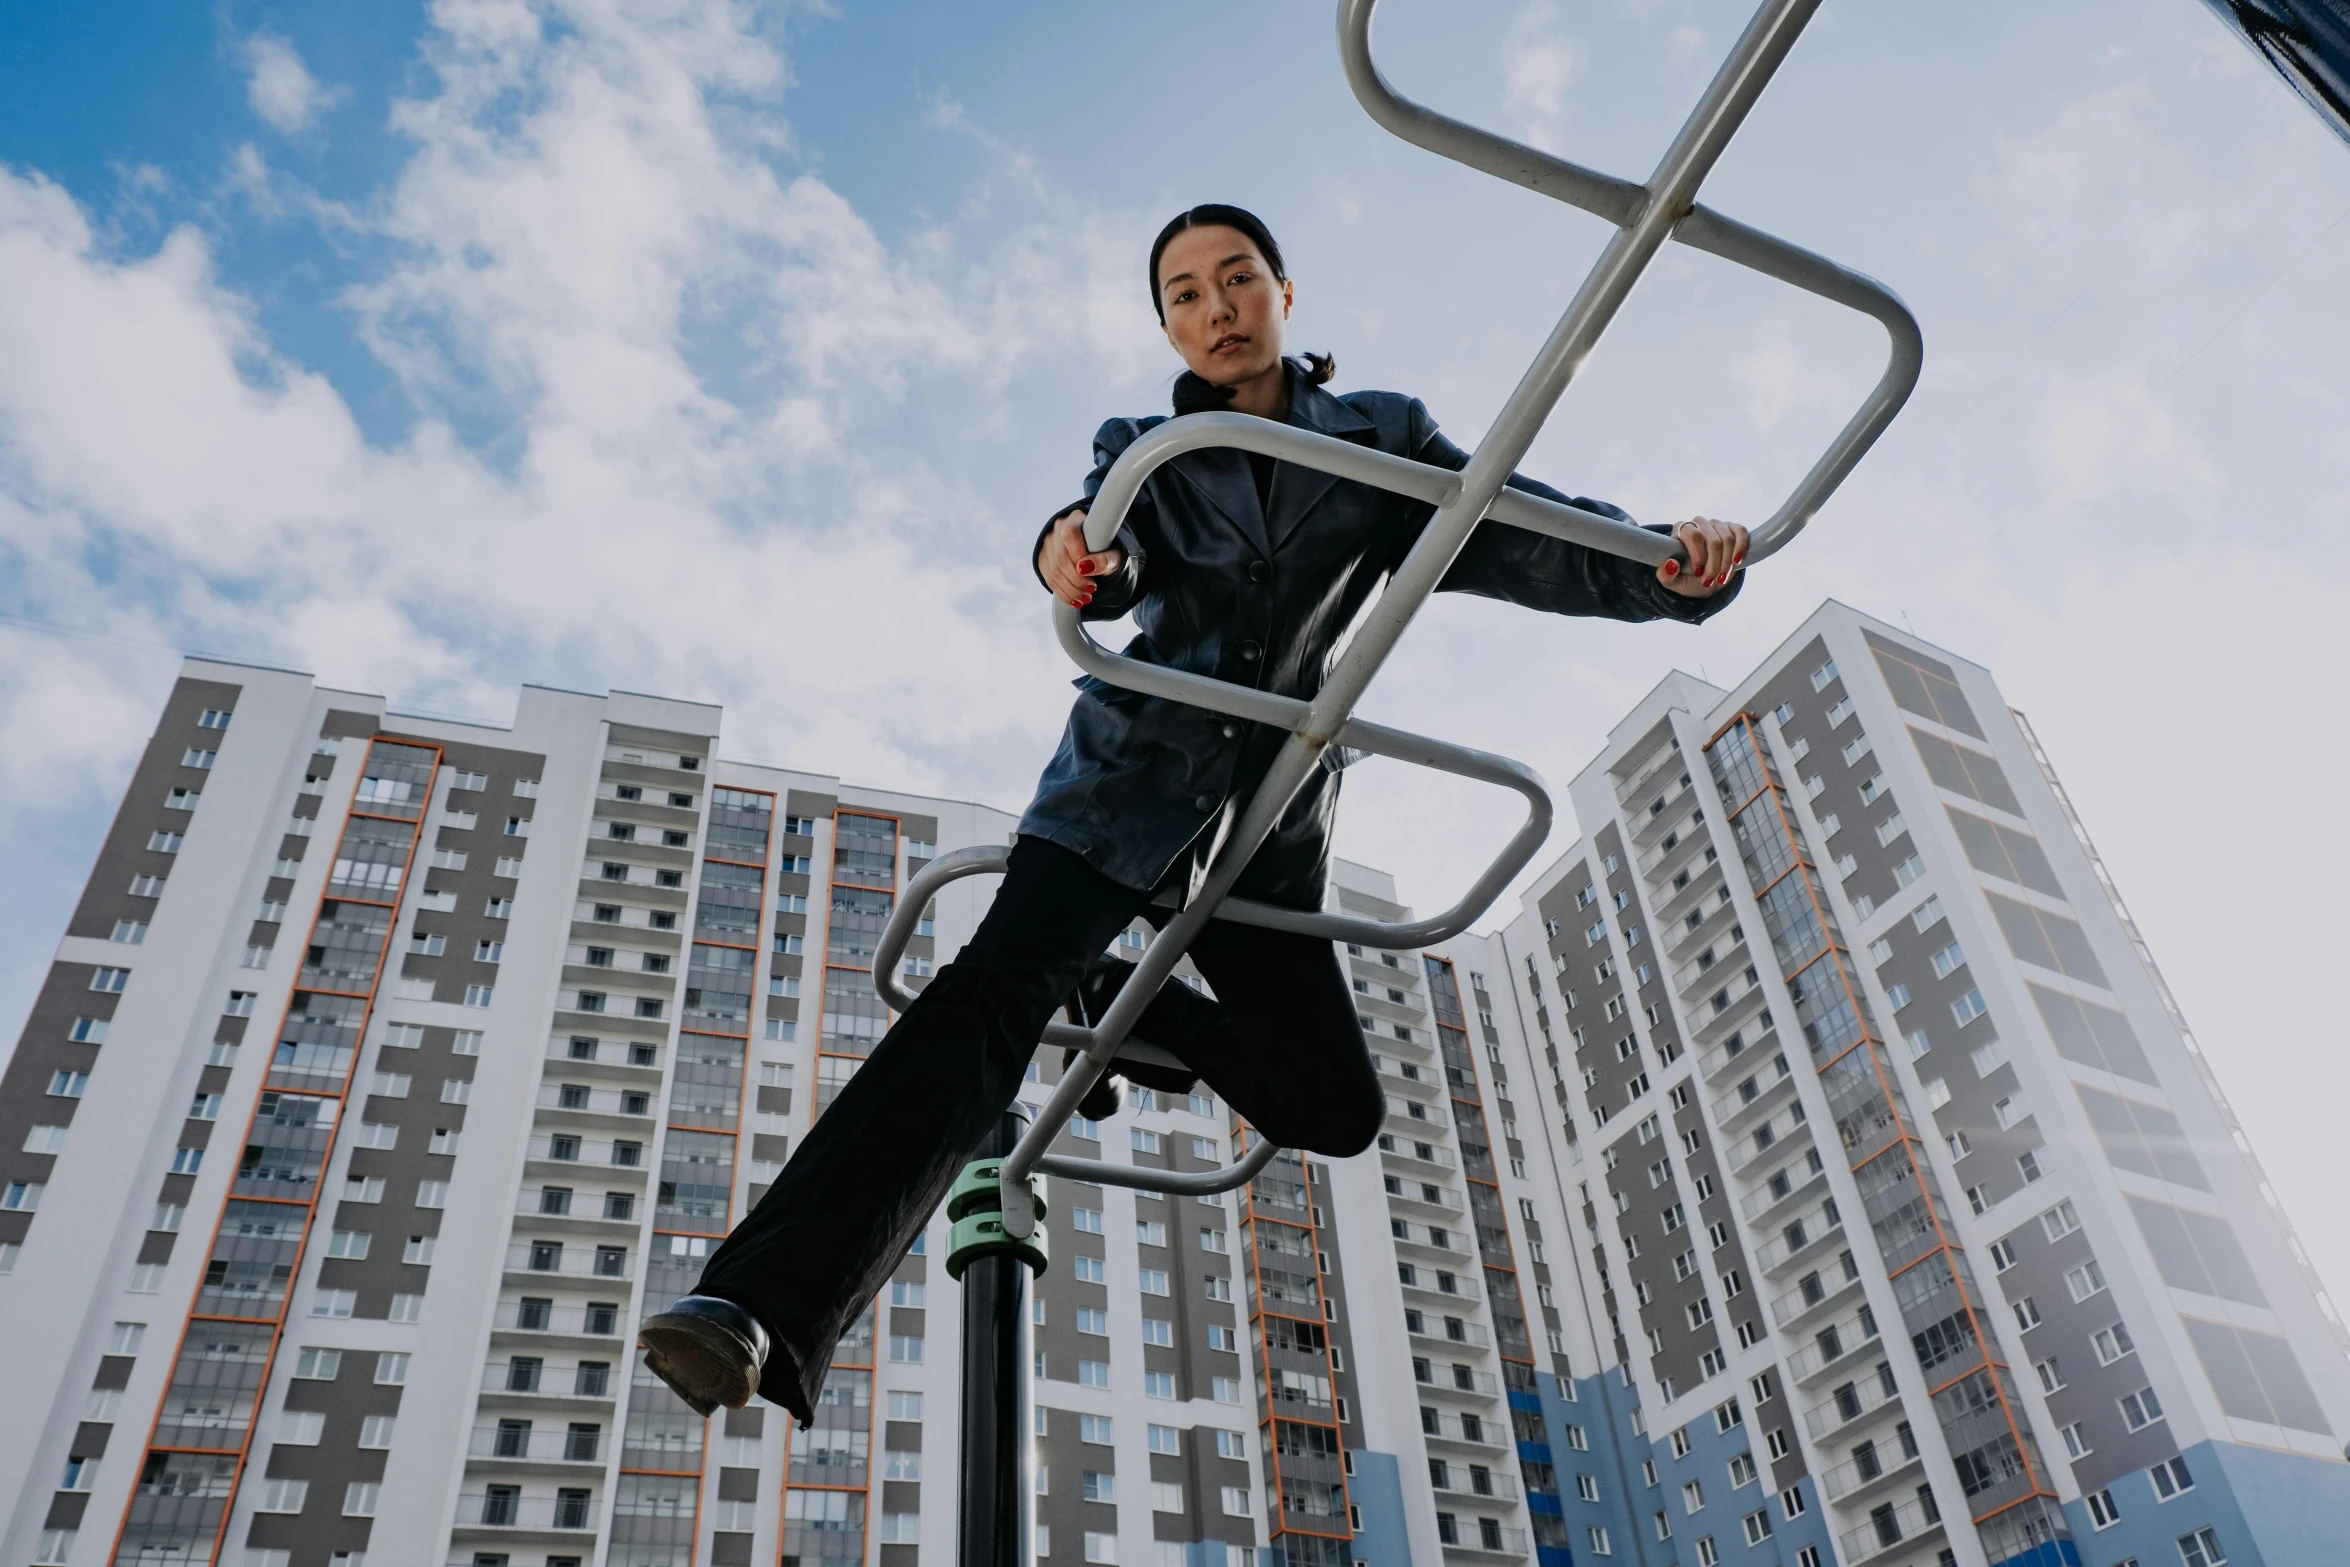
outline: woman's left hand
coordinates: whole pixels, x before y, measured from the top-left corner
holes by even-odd
[[[1666,561],[1658,570],[1658,581],[1674,593],[1699,599],[1719,593],[1743,567],[1750,540],[1746,527],[1700,516],[1676,525],[1672,536],[1684,547],[1688,562],[1685,567],[1679,560]]]

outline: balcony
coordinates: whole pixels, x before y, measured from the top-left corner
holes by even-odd
[[[511,1422],[500,1425],[474,1427],[470,1435],[467,1457],[478,1460],[551,1465],[593,1465],[600,1468],[606,1452],[605,1433],[601,1425],[581,1424],[572,1429],[538,1429],[529,1422]]]
[[[1873,1510],[1868,1523],[1839,1537],[1838,1559],[1846,1567],[1857,1567],[1942,1530],[1939,1512],[1925,1501],[1913,1500],[1898,1504],[1885,1504]]]
[[[1724,883],[1719,871],[1719,862],[1701,859],[1660,884],[1651,884],[1653,902],[1651,911],[1658,928],[1669,933],[1684,931],[1687,916],[1692,910],[1713,902]],[[1709,924],[1714,917],[1709,913],[1705,919]]]
[[[1395,1183],[1387,1188],[1386,1194],[1391,1210],[1432,1209],[1448,1215],[1457,1215],[1463,1211],[1461,1198],[1445,1188],[1423,1181],[1407,1181],[1397,1176],[1387,1176],[1386,1180]]]
[[[1393,1060],[1375,1050],[1372,1057],[1375,1071],[1385,1080],[1382,1087],[1409,1097],[1441,1098],[1445,1096],[1445,1086],[1436,1072],[1413,1063]],[[1382,1039],[1380,1045],[1383,1051],[1389,1042]]]
[[[1682,1010],[1694,1045],[1705,1050],[1732,1032],[1742,1032],[1754,1022],[1759,1012],[1764,1029],[1771,1025],[1766,995],[1758,982],[1745,978],[1745,970],[1728,971],[1718,962],[1716,968],[1725,982],[1699,999],[1686,1001]]]
[[[588,1047],[594,1053],[586,1055],[574,1054],[570,1033],[552,1035],[543,1058],[563,1069],[575,1069],[590,1077],[599,1077],[620,1082],[656,1082],[663,1072],[662,1047],[652,1041],[597,1037]],[[630,1048],[651,1045],[654,1053],[651,1061],[631,1061]]]
[[[1794,1160],[1772,1173],[1754,1190],[1740,1200],[1741,1214],[1749,1224],[1758,1228],[1766,1227],[1777,1213],[1798,1200],[1806,1198],[1825,1183],[1825,1165],[1807,1143],[1803,1148],[1804,1158]],[[1789,1151],[1794,1151],[1797,1145],[1788,1144]]]
[[[1694,880],[1698,866],[1716,863],[1718,858],[1701,821],[1693,821],[1689,813],[1683,813],[1677,827],[1665,833],[1637,857],[1636,870],[1651,885],[1666,880],[1683,869],[1689,869]],[[1668,820],[1672,817],[1672,809],[1668,808]]]
[[[1704,796],[1693,783],[1680,781],[1687,773],[1675,774],[1668,786],[1635,803],[1626,813],[1632,848],[1638,854],[1661,842],[1663,837],[1677,834],[1685,836],[1690,829],[1692,815],[1703,807]]]
[[[1439,1367],[1423,1358],[1414,1358],[1414,1381],[1423,1389],[1438,1395],[1460,1395],[1489,1400],[1500,1395],[1497,1379],[1489,1373],[1461,1364]]]
[[[1819,1258],[1830,1245],[1840,1243],[1844,1233],[1839,1211],[1832,1197],[1819,1206],[1789,1221],[1754,1251],[1755,1266],[1762,1274],[1774,1276]]]
[[[1699,1072],[1710,1082],[1734,1063],[1775,1044],[1775,1031],[1766,1029],[1753,1038],[1747,1038],[1743,1034],[1703,1053],[1699,1061]]]
[[[1812,1340],[1793,1351],[1785,1361],[1789,1376],[1800,1385],[1806,1385],[1822,1377],[1849,1371],[1859,1357],[1881,1341],[1873,1310],[1866,1307],[1817,1331]]]
[[[1449,1444],[1496,1452],[1508,1451],[1514,1446],[1511,1428],[1507,1421],[1499,1421],[1466,1412],[1457,1413],[1441,1410],[1430,1410],[1423,1415],[1422,1430],[1424,1441],[1434,1444]],[[1436,1418],[1432,1429],[1427,1417],[1430,1413]]]
[[[1422,1100],[1405,1098],[1389,1093],[1385,1098],[1388,1125],[1392,1133],[1405,1139],[1426,1138],[1433,1132],[1438,1135],[1448,1134],[1451,1130],[1449,1118],[1441,1107]]]
[[[573,1083],[549,1083],[541,1086],[537,1099],[538,1110],[625,1118],[649,1121],[654,1113],[653,1094],[648,1090],[613,1089]]]
[[[1482,1350],[1490,1347],[1490,1335],[1481,1324],[1460,1317],[1448,1316],[1433,1320],[1418,1312],[1407,1312],[1406,1323],[1407,1331],[1411,1336],[1436,1344]],[[1419,1320],[1419,1326],[1412,1325],[1415,1317]]]
[[[1734,903],[1725,895],[1715,900],[1710,910],[1703,908],[1701,899],[1696,907],[1684,908],[1669,925],[1659,922],[1658,929],[1665,934],[1658,941],[1670,962],[1686,963],[1704,945],[1715,944],[1726,950],[1744,944],[1743,933],[1738,924]],[[1698,924],[1689,925],[1689,915],[1698,914]]]
[[[1674,992],[1687,1007],[1695,993],[1715,990],[1734,978],[1745,984],[1754,984],[1754,971],[1742,930],[1734,929],[1726,937],[1704,946],[1692,957],[1677,965],[1670,973]]]
[[[1922,1462],[1913,1436],[1905,1443],[1895,1443],[1890,1453],[1879,1453],[1877,1444],[1868,1444],[1855,1458],[1828,1470],[1818,1480],[1822,1495],[1831,1502],[1848,1503],[1876,1488],[1890,1489],[1893,1482],[1915,1474]]]
[[[1755,1068],[1729,1091],[1717,1097],[1712,1107],[1717,1127],[1723,1135],[1734,1135],[1743,1124],[1757,1115],[1774,1109],[1789,1097],[1795,1074],[1783,1053],[1777,1053],[1768,1060],[1757,1062]]]
[[[1731,1174],[1741,1176],[1766,1158],[1787,1153],[1786,1141],[1806,1132],[1806,1110],[1801,1100],[1794,1100],[1785,1110],[1770,1117],[1730,1146],[1724,1159]],[[1809,1146],[1809,1139],[1806,1135],[1798,1146]]]
[[[1480,1289],[1473,1277],[1478,1265],[1472,1260],[1460,1273],[1413,1263],[1398,1264],[1399,1284],[1404,1290],[1443,1301],[1457,1301],[1473,1304],[1481,1299]]]
[[[1495,1471],[1481,1465],[1448,1465],[1444,1484],[1430,1483],[1440,1506],[1456,1503],[1475,1505],[1481,1502],[1515,1503],[1519,1496],[1519,1480],[1505,1470]]]
[[[1841,1385],[1828,1397],[1806,1411],[1804,1417],[1807,1429],[1815,1441],[1823,1440],[1832,1433],[1846,1428],[1874,1413],[1899,1402],[1899,1395],[1888,1365],[1880,1361],[1876,1372],[1863,1374],[1861,1379]]]
[[[1496,1557],[1524,1558],[1527,1552],[1527,1534],[1523,1529],[1505,1526],[1491,1519],[1475,1519],[1475,1528],[1456,1526],[1453,1538],[1445,1539],[1443,1529],[1444,1515],[1439,1516],[1439,1542],[1448,1558],[1457,1556],[1472,1560]]]
[[[622,1335],[623,1309],[619,1303],[578,1303],[546,1301],[507,1301],[498,1307],[493,1321],[494,1331],[617,1340]],[[616,1291],[626,1293],[623,1286],[615,1284]]]
[[[594,1494],[586,1490],[566,1491],[554,1497],[522,1496],[503,1489],[460,1495],[456,1527],[585,1534],[592,1538],[596,1527]]]
[[[1792,1329],[1796,1324],[1834,1304],[1857,1288],[1861,1272],[1848,1252],[1820,1272],[1805,1275],[1795,1286],[1772,1300],[1771,1311],[1775,1324],[1783,1330]]]
[[[516,1356],[509,1360],[487,1363],[477,1390],[486,1393],[609,1406],[615,1395],[616,1380],[613,1366],[598,1362],[568,1367],[553,1366],[535,1358]]]
[[[1432,1141],[1420,1140],[1394,1133],[1381,1133],[1378,1139],[1378,1147],[1387,1160],[1403,1164],[1407,1170],[1414,1166],[1444,1170],[1455,1168],[1455,1159],[1448,1149]]]
[[[642,1171],[650,1167],[647,1144],[641,1140],[586,1137],[574,1134],[543,1133],[530,1137],[527,1148],[527,1158],[532,1161],[610,1169]]]
[[[1678,776],[1690,772],[1675,741],[1669,735],[1657,748],[1644,757],[1616,785],[1616,796],[1628,820],[1646,811],[1649,803],[1665,794],[1666,790],[1685,787]]]
[[[505,1264],[507,1273],[531,1276],[613,1281],[622,1286],[632,1277],[630,1254],[623,1248],[606,1246],[593,1248],[552,1241],[519,1240],[510,1244]]]
[[[554,1209],[546,1207],[543,1189],[527,1189],[518,1196],[513,1218],[528,1221],[538,1231],[590,1239],[620,1237],[633,1238],[639,1230],[643,1211],[641,1199],[634,1201],[628,1214],[605,1214],[602,1192],[584,1191],[574,1193],[570,1206]]]

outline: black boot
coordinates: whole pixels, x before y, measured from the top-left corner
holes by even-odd
[[[745,1308],[717,1296],[688,1294],[642,1323],[638,1343],[646,1351],[646,1365],[700,1415],[709,1416],[717,1407],[742,1408],[755,1394],[770,1346],[764,1326]]]
[[[1122,1107],[1123,1097],[1117,1071],[1111,1070],[1103,1073],[1080,1100],[1075,1113],[1088,1120],[1098,1122],[1109,1119]],[[1078,1058],[1080,1053],[1073,1048],[1065,1048],[1063,1068],[1065,1075]]]
[[[1179,980],[1164,982],[1131,1031],[1131,1037],[1181,1055],[1181,1041],[1204,1029],[1224,1026],[1216,1005]],[[1104,953],[1093,959],[1072,1000],[1089,1024],[1105,1014],[1136,970],[1136,966]],[[1193,1076],[1176,1068],[1125,1062],[1115,1068],[1118,1074],[1140,1085],[1173,1094],[1188,1094],[1197,1082]]]
[[[1122,1105],[1123,1097],[1116,1072],[1109,1069],[1102,1074],[1079,1101],[1075,1114],[1092,1121],[1104,1121],[1115,1115]],[[1081,1027],[1091,1027],[1101,1015],[1101,1006],[1096,1005],[1090,993],[1094,968],[1117,961],[1102,954],[1094,959],[1085,978],[1064,1004],[1064,1012],[1070,1021]],[[1064,1048],[1063,1070],[1065,1075],[1079,1058],[1080,1052],[1074,1048]]]

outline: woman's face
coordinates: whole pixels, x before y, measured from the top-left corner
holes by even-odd
[[[1165,314],[1165,333],[1192,372],[1214,385],[1238,385],[1278,367],[1293,291],[1288,281],[1276,280],[1254,243],[1239,230],[1221,225],[1193,227],[1179,232],[1161,254],[1158,271],[1159,299]]]

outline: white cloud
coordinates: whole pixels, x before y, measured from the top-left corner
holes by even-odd
[[[415,98],[394,110],[406,164],[390,186],[330,209],[254,153],[230,159],[236,190],[390,250],[344,301],[419,413],[400,437],[369,441],[337,387],[274,343],[195,229],[123,248],[109,223],[39,176],[0,170],[0,574],[12,607],[129,638],[271,659],[423,706],[503,716],[522,677],[724,700],[737,751],[1017,806],[1068,695],[1019,558],[1037,506],[1064,499],[1065,469],[1009,481],[941,442],[959,431],[1066,423],[1065,451],[1167,367],[1134,273],[1159,213],[1070,198],[1108,148],[1163,145],[1164,123],[1089,125],[1082,150],[994,167],[991,215],[885,235],[836,186],[784,160],[789,61],[732,6],[713,0],[436,0]],[[1777,87],[1710,200],[1902,287],[1927,325],[1929,380],[1826,516],[1704,634],[1552,621],[1457,601],[1434,605],[1374,694],[1371,716],[1524,756],[1558,784],[1585,763],[1606,726],[1672,662],[1731,679],[1830,592],[1987,662],[2034,718],[2287,1193],[2331,1189],[2307,999],[2242,976],[2324,970],[2329,903],[2350,853],[2319,831],[2290,856],[2248,854],[2225,841],[2252,778],[2279,795],[2335,772],[2321,705],[2346,646],[2326,597],[2350,536],[2350,424],[2332,367],[2350,359],[2350,317],[2324,290],[2350,236],[2340,230],[2178,376],[2175,369],[2350,198],[2337,148],[2230,44],[2208,65],[2200,15],[2176,23],[2202,71],[2270,106],[2222,153],[2238,101],[2195,121],[2155,72],[2166,35],[2131,33],[2143,73],[2018,44],[1987,101],[1975,58],[1901,77],[1902,110],[1858,138],[1838,71],[1837,36],[1905,44],[1916,18],[1858,12],[1796,57],[1829,91]],[[1654,518],[1767,510],[1857,400],[1882,351],[1871,332],[1669,252],[1525,466]],[[1359,155],[1299,159],[1266,194],[1345,224],[1276,223],[1308,276],[1299,339],[1338,349],[1348,380],[1421,392],[1468,444],[1551,323],[1597,225],[1433,160]],[[116,789],[170,670],[163,654],[0,631],[0,733],[40,739],[0,750],[0,816],[22,825]],[[1601,16],[1589,23],[1605,69],[1588,73],[1557,6],[1530,4],[1461,43],[1460,73],[1487,83],[1498,51],[1510,133],[1550,147],[1592,131],[1594,161],[1628,168],[1680,112]],[[1349,780],[1341,849],[1394,869],[1411,901],[1441,902],[1508,827],[1488,792],[1374,763]],[[1432,211],[1480,237],[1436,267],[1419,241]],[[2014,29],[2062,28],[2066,8],[2009,6]],[[2350,1233],[2311,1241],[2350,1280]],[[941,131],[980,134],[940,95]]]
[[[1502,62],[1504,86],[1502,105],[1507,121],[1529,144],[1554,153],[1564,152],[1569,87],[1583,65],[1584,47],[1561,28],[1556,0],[1529,0],[1514,14],[1504,45]]]
[[[312,76],[292,44],[281,36],[264,32],[249,37],[243,46],[248,103],[257,115],[281,132],[290,134],[307,128],[319,113],[344,97],[343,89],[323,85]]]
[[[869,777],[1012,800],[1032,778],[1066,678],[1011,540],[1028,534],[891,426],[911,388],[983,394],[1047,351],[1091,357],[1115,379],[1140,371],[1151,339],[1128,278],[1137,224],[1084,212],[997,233],[975,260],[952,243],[896,252],[822,179],[778,174],[765,139],[717,106],[769,98],[786,76],[784,60],[728,3],[547,7],[443,0],[424,51],[434,85],[394,113],[413,150],[400,177],[363,219],[396,255],[348,297],[365,334],[423,411],[405,439],[371,444],[332,383],[277,351],[247,302],[220,284],[206,236],[182,227],[145,254],[116,255],[67,192],[38,176],[0,170],[0,472],[16,507],[16,591],[63,621],[296,665],[435,708],[502,714],[517,679],[563,675],[727,701],[739,734],[791,734],[799,759]],[[493,422],[486,461],[440,412]],[[66,761],[106,771],[122,757],[94,749]],[[0,798],[26,783],[0,772]]]

